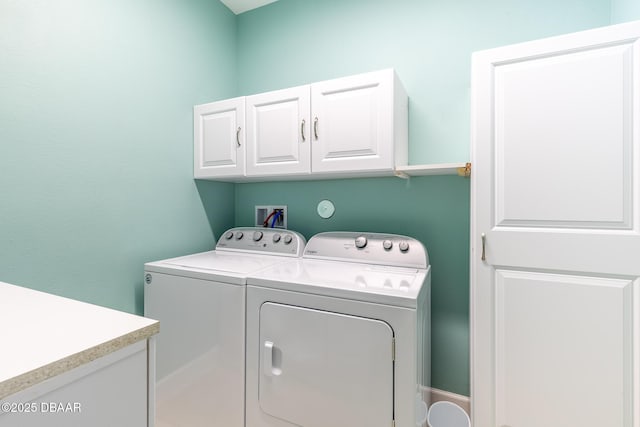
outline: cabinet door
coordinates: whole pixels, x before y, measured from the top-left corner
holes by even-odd
[[[285,175],[294,174],[307,174],[310,170],[310,129],[309,122],[310,100],[310,91],[309,86],[301,86],[277,91],[259,94],[247,97],[247,176],[256,176]]]
[[[474,425],[483,427],[598,426],[637,427],[640,423],[640,126],[640,22],[605,28],[476,53],[473,59],[473,99],[472,254],[472,404]]]
[[[407,97],[393,70],[385,70],[312,84],[312,172],[317,173],[328,172],[373,171],[393,170],[396,160],[400,163],[406,163],[407,134]]]
[[[310,427],[387,427],[393,424],[393,331],[387,323],[377,320],[275,303],[264,303],[260,309],[260,335],[259,400],[261,410],[272,417],[274,426],[291,425]]]
[[[194,106],[194,178],[240,177],[244,175],[245,161],[244,133],[245,113],[245,97],[241,97],[232,99]]]
[[[0,401],[21,405],[16,409],[27,409],[15,412],[0,410],[0,427],[107,427],[120,426],[153,427],[154,422],[148,418],[148,361],[147,342],[143,340],[36,384],[15,394],[5,397]]]

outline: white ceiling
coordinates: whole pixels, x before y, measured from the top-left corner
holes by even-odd
[[[246,11],[254,9],[268,4],[278,0],[221,0],[221,2],[237,15]]]

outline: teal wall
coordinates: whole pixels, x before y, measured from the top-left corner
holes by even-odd
[[[468,349],[468,272],[469,181],[458,177],[391,178],[254,184],[194,183],[192,176],[192,105],[200,103],[394,66],[410,95],[410,163],[463,162],[469,159],[469,74],[471,51],[605,25],[640,18],[637,0],[489,1],[409,0],[283,0],[236,17],[216,0],[0,0],[0,280],[138,313],[142,310],[142,266],[143,262],[212,248],[213,237],[232,225],[251,225],[255,204],[286,203],[289,207],[289,225],[309,236],[324,230],[366,230],[409,234],[422,240],[429,250],[433,267],[433,386],[467,395],[469,388]],[[325,197],[333,200],[338,208],[334,219],[322,220],[315,215],[316,202]]]
[[[409,235],[423,242],[429,252],[432,269],[432,323],[433,359],[432,382],[442,388],[462,393],[468,393],[469,370],[468,365],[469,350],[468,327],[469,300],[468,295],[469,269],[469,180],[456,176],[439,176],[435,177],[416,177],[406,180],[395,178],[358,179],[299,182],[277,182],[236,185],[236,221],[238,225],[253,225],[253,205],[268,204],[283,204],[288,206],[288,228],[298,231],[308,238],[321,231],[371,231]],[[331,219],[322,219],[316,213],[317,203],[323,199],[330,199],[337,210]]]
[[[233,225],[233,185],[214,183],[195,184],[192,178],[192,105],[235,95],[236,18],[220,2],[208,0],[0,0],[0,280],[141,314],[143,262],[212,248],[214,233]]]
[[[640,0],[611,0],[611,23],[615,24],[635,20],[640,20]]]
[[[533,39],[607,25],[610,17],[610,0],[489,0],[485,1],[467,0],[281,0],[238,16],[238,74],[239,96],[385,68],[395,68],[410,97],[410,162],[414,164],[465,161],[469,159],[469,135],[470,55],[474,51]]]
[[[527,1],[497,0],[482,1],[418,0],[329,0],[316,1],[282,0],[238,16],[238,96],[390,67],[395,68],[410,97],[410,163],[463,162],[469,160],[469,134],[470,56],[473,51],[554,35],[607,25],[611,12],[609,0],[549,0]],[[252,225],[254,204],[288,204],[289,227],[300,231],[308,237],[320,231],[335,230],[375,231],[408,234],[421,240],[429,250],[433,269],[432,306],[432,385],[437,388],[469,395],[469,180],[453,176],[412,178],[409,182],[394,178],[282,183],[241,184],[236,186],[236,225]],[[316,203],[323,198],[334,200],[337,210],[334,218],[322,221],[315,213]]]

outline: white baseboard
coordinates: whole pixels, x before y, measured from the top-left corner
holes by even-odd
[[[422,387],[423,399],[430,405],[433,403],[440,401],[448,401],[453,403],[459,406],[470,416],[470,398],[467,396],[457,394],[433,388],[426,387]]]

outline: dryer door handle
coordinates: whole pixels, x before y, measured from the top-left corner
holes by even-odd
[[[264,375],[269,376],[273,376],[273,360],[274,346],[273,342],[269,341],[265,341],[263,351],[263,371]]]
[[[281,364],[282,358],[281,350],[276,347],[272,341],[264,341],[263,347],[262,360],[262,368],[264,376],[272,377],[276,377],[282,374]]]

